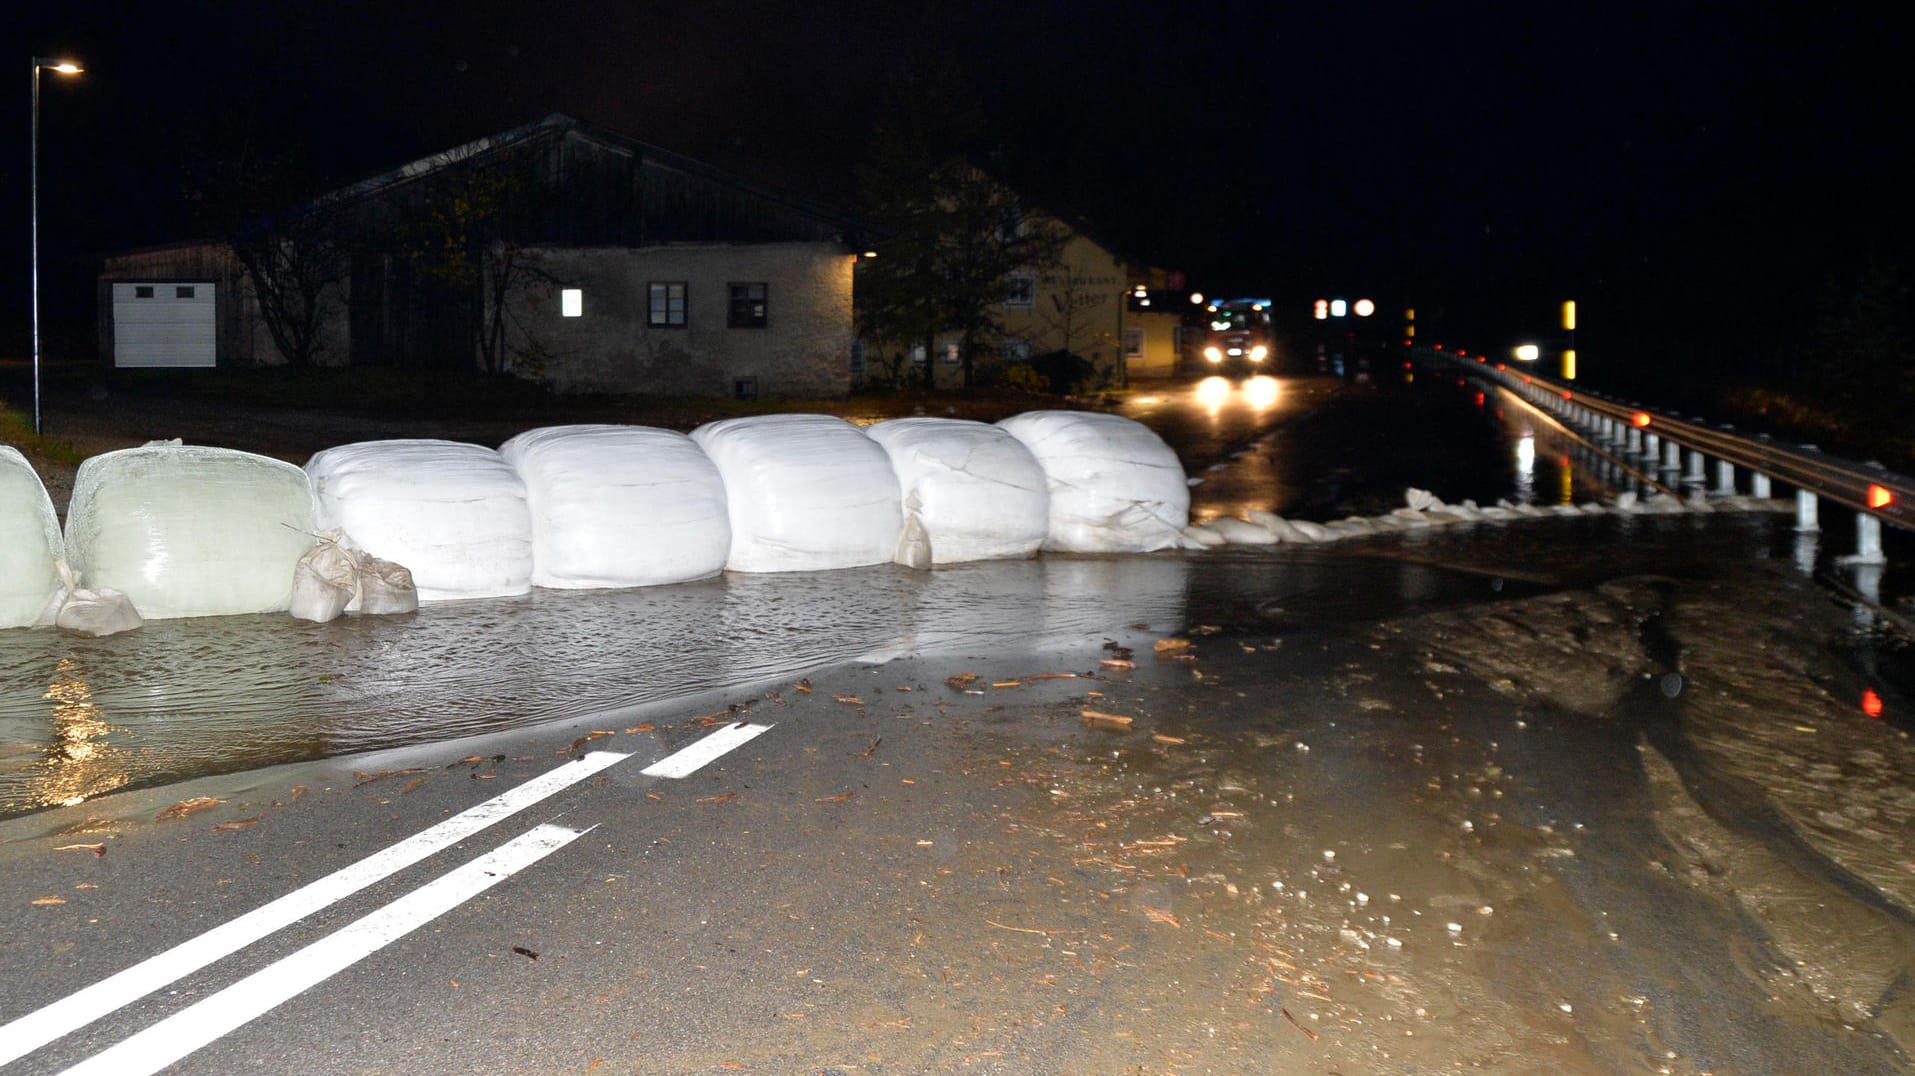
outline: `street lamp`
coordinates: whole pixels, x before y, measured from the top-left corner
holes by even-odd
[[[40,369],[41,359],[38,305],[38,198],[37,165],[40,100],[40,71],[45,68],[69,76],[81,73],[84,69],[75,62],[42,57],[32,57],[32,107],[30,169],[30,199],[31,294],[33,409],[33,429],[36,436],[42,434]]]

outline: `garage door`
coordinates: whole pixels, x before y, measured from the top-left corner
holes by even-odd
[[[119,367],[213,367],[215,363],[215,285],[207,281],[187,282],[113,283],[112,290],[115,365]]]

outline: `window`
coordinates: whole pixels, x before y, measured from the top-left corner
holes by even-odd
[[[572,288],[561,289],[561,316],[570,318],[582,317],[582,289]]]
[[[687,327],[686,303],[687,285],[683,282],[653,282],[648,285],[649,303],[647,324],[651,327]]]
[[[1035,308],[1036,277],[1031,273],[1013,273],[1006,276],[1006,296],[1004,304],[1006,308],[1027,310]]]
[[[135,286],[134,292],[136,298],[145,299],[150,299],[155,297],[155,290],[153,286],[147,285],[142,286]]]
[[[767,310],[767,285],[763,283],[734,283],[729,285],[730,296],[728,326],[732,328],[766,328],[768,323]]]
[[[1007,363],[1028,363],[1031,358],[1031,345],[1028,340],[1016,337],[1005,337],[1002,343],[1002,347],[1004,359]]]
[[[1138,327],[1125,327],[1124,332],[1124,350],[1126,358],[1143,358],[1145,345],[1145,334],[1143,329]]]
[[[195,288],[192,286],[177,286],[175,292],[177,299],[192,299],[195,295]]]

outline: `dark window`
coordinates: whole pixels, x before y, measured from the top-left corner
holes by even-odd
[[[687,307],[686,303],[687,285],[682,282],[653,282],[648,285],[649,304],[648,309],[648,327],[687,327]]]
[[[195,295],[195,288],[192,286],[178,286],[176,289],[176,298],[181,299],[192,299]]]
[[[728,326],[734,328],[766,328],[768,323],[767,308],[767,285],[763,283],[734,283],[729,285],[730,300]]]
[[[1009,309],[1033,309],[1035,305],[1036,277],[1031,273],[1013,273],[1006,276],[1006,296],[1004,306]]]
[[[136,286],[134,294],[136,298],[145,299],[155,298],[155,290],[153,286],[148,285],[146,286]]]

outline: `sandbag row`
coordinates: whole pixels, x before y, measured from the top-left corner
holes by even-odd
[[[292,601],[295,569],[325,531],[339,530],[355,552],[408,569],[423,601],[524,594],[532,587],[622,587],[689,581],[718,573],[829,570],[896,561],[918,566],[1059,552],[1139,552],[1174,547],[1188,519],[1188,491],[1174,453],[1147,427],[1112,415],[1039,411],[991,424],[954,419],[902,418],[864,429],[829,415],[772,415],[717,421],[685,434],[632,426],[586,425],[529,430],[495,450],[471,444],[418,439],[365,442],[323,450],[301,468],[249,453],[168,443],[104,454],[81,466],[63,542],[45,488],[17,451],[0,457],[0,627],[38,623],[61,586],[62,555],[88,586],[122,590],[145,618],[283,611]]]

